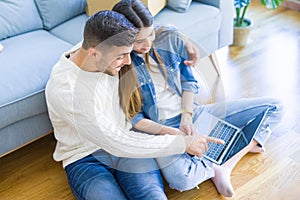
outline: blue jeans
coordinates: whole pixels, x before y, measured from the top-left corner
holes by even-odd
[[[269,129],[273,129],[275,125],[277,125],[282,116],[282,105],[278,100],[270,98],[250,98],[248,99],[240,99],[235,101],[212,104],[205,105],[196,107],[194,110],[194,115],[193,120],[195,121],[203,112],[207,112],[225,120],[226,121],[240,128],[244,126],[250,120],[267,108],[270,108],[259,132],[253,137],[262,147],[268,138]],[[171,187],[180,191],[190,190],[206,180],[214,176],[214,172],[211,161],[194,156],[191,156],[186,153],[181,155],[175,155],[156,159],[159,166],[164,177]],[[160,123],[178,128],[179,128],[181,116],[180,115],[174,118],[170,119]]]
[[[101,149],[94,153],[66,166],[65,170],[67,175],[70,187],[75,197],[79,200],[98,200],[102,199],[104,200],[117,199],[115,200],[132,199],[136,200],[143,199],[167,199],[167,198],[164,192],[164,188],[160,172],[154,159],[139,159],[119,158],[112,155]]]

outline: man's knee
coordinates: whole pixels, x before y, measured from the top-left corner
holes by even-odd
[[[143,173],[138,173],[118,172],[117,175],[119,183],[126,195],[129,199],[167,199],[166,196],[164,192],[164,188],[161,175],[159,170],[154,170],[154,171]]]
[[[74,187],[72,190],[74,194],[77,198],[78,199],[98,200],[115,199],[125,200],[127,198],[126,197],[122,190],[117,183],[114,178],[109,177],[105,178],[104,176],[97,176],[90,179],[94,179],[92,180],[91,180],[87,183],[82,183],[79,188],[78,186],[75,190]]]
[[[133,194],[126,195],[130,198],[128,199],[141,200],[147,199],[156,200],[166,200],[167,198],[167,197],[164,191],[164,187],[163,186],[156,183],[152,183],[141,187],[141,188],[137,189],[140,191]]]

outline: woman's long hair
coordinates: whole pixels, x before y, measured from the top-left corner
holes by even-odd
[[[140,88],[138,82],[136,73],[131,63],[130,65],[126,65],[122,67],[119,73],[119,80],[120,78],[119,84],[119,88],[120,104],[125,114],[127,120],[130,121],[137,113],[141,111],[142,103],[141,89]]]
[[[120,80],[119,84],[119,88],[120,104],[126,116],[127,120],[131,120],[137,113],[141,111],[142,105],[142,96],[136,73],[132,64],[122,67],[119,73],[119,78]],[[153,24],[153,17],[147,7],[141,1],[137,0],[122,0],[114,6],[112,10],[120,13],[124,15],[136,28],[140,29],[143,27],[151,27]],[[165,80],[167,80],[167,74],[161,58],[157,51],[155,49],[152,45],[153,53],[157,60],[163,71]],[[150,66],[149,57],[149,53],[145,53],[145,62],[148,70],[152,71]]]
[[[123,110],[125,114],[127,120],[130,121],[135,115],[141,111],[142,105],[142,95],[141,90],[133,64],[129,64],[131,65],[126,65],[122,67],[119,73],[119,89],[120,103]],[[158,61],[159,65],[162,66],[162,68],[164,75],[165,80],[167,80],[167,74],[161,58],[155,49],[156,48],[153,48],[153,52]],[[148,52],[145,56],[145,60],[146,66],[148,70],[152,71],[151,68],[149,61],[149,54]]]

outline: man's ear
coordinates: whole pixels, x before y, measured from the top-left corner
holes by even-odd
[[[100,59],[102,57],[102,53],[100,51],[93,47],[94,48],[90,48],[89,51],[89,55],[92,59],[96,59],[96,58]]]

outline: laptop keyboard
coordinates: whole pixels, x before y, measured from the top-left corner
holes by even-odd
[[[217,122],[216,126],[213,128],[209,135],[209,136],[214,137],[221,139],[225,142],[224,144],[220,144],[209,142],[208,145],[208,149],[205,154],[207,156],[215,160],[217,160],[222,152],[228,145],[231,139],[236,131],[236,129],[226,124],[221,122]]]

